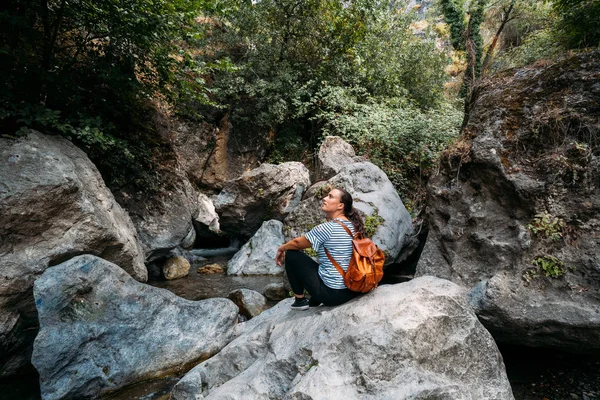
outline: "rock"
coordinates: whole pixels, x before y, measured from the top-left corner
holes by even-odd
[[[513,399],[502,358],[493,339],[477,319],[458,285],[432,277],[423,277],[407,283],[380,286],[377,290],[338,307],[317,307],[301,313],[289,309],[292,299],[285,300],[237,328],[237,338],[212,358],[198,365],[179,381],[171,394],[175,400],[204,398],[211,399],[395,399]]]
[[[227,275],[277,275],[283,273],[283,267],[276,265],[275,258],[278,249],[284,242],[284,237],[282,231],[283,224],[279,221],[275,220],[271,220],[263,223],[259,230],[256,233],[232,258],[227,264]]]
[[[198,268],[197,272],[199,273],[208,274],[215,274],[222,273],[225,271],[223,267],[221,265],[217,264],[211,264]]]
[[[318,155],[317,174],[317,180],[326,180],[337,174],[344,166],[358,162],[365,161],[362,157],[356,156],[354,150],[351,145],[346,142],[341,138],[336,136],[326,136],[320,147]]]
[[[427,210],[428,238],[415,275],[433,275],[451,280],[475,294],[478,314],[497,340],[512,344],[551,347],[578,352],[600,351],[598,336],[598,305],[600,298],[600,149],[597,138],[600,94],[592,90],[600,81],[600,52],[596,51],[574,56],[549,66],[533,66],[485,79],[477,89],[479,96],[466,129],[469,137],[445,152],[440,164],[440,174],[430,180],[427,189]],[[550,256],[556,259],[556,266],[563,262],[562,272],[552,279],[535,262]],[[556,232],[554,239],[546,234]]]
[[[256,317],[265,310],[266,302],[266,298],[258,292],[251,290],[242,288],[233,291],[226,296],[238,306],[240,314],[249,319]]]
[[[579,350],[588,349],[587,353],[598,353],[600,337],[600,302],[596,299],[591,299],[575,289],[568,292],[544,287],[542,298],[538,288],[532,285],[524,286],[522,278],[509,271],[502,271],[490,278],[479,283],[469,294],[470,301],[481,321],[498,341],[508,343],[517,343],[524,346],[552,348],[556,347]]]
[[[325,221],[325,216],[320,207],[320,199],[328,192],[331,187],[342,187],[352,195],[354,202],[354,207],[363,213],[368,219],[363,218],[367,226],[374,230],[373,240],[386,254],[386,264],[392,263],[398,257],[405,246],[412,243],[413,230],[411,217],[404,206],[392,184],[383,171],[370,162],[360,162],[347,165],[341,169],[339,173],[327,181],[313,186],[308,190],[304,200],[300,204],[285,220],[285,227],[284,232],[286,240],[303,235],[315,226]]]
[[[118,193],[119,202],[125,207],[131,216],[140,237],[147,263],[166,257],[170,251],[179,247],[186,249],[192,247],[195,241],[195,233],[193,222],[199,211],[198,200],[198,194],[186,177],[182,175],[181,171],[173,170],[164,170],[160,179],[168,182],[167,187],[162,191],[160,196],[149,196],[144,194],[139,196],[130,196],[122,191]]]
[[[271,283],[264,288],[263,293],[268,300],[279,301],[289,297],[289,290],[287,290],[284,283]]]
[[[198,196],[199,212],[194,221],[205,226],[211,231],[216,233],[220,232],[219,217],[215,209],[215,207],[211,199],[207,195],[200,193]]]
[[[250,237],[256,232],[263,222],[272,219],[282,220],[291,211],[297,206],[304,192],[310,185],[309,172],[305,166],[298,162],[288,162],[278,165],[264,164],[227,183],[214,202],[216,210],[220,216],[221,229],[230,234],[238,234],[244,237]]]
[[[188,260],[180,256],[176,256],[169,259],[163,267],[163,274],[166,280],[172,280],[184,277],[188,275],[190,268],[190,264]]]
[[[238,177],[246,171],[257,166],[264,157],[267,151],[268,142],[261,139],[267,135],[248,135],[246,131],[234,127],[229,121],[229,114],[227,114],[214,124],[206,122],[199,124],[175,119],[171,131],[173,149],[177,156],[178,163],[180,163],[190,181],[196,186],[219,190],[223,188],[227,181]]]
[[[35,282],[34,293],[40,321],[40,331],[35,341],[32,362],[40,374],[41,394],[45,400],[69,398],[85,399],[101,396],[138,381],[154,378],[178,371],[200,360],[206,359],[219,351],[231,338],[237,315],[237,307],[228,299],[213,299],[198,301],[185,300],[168,291],[137,283],[117,266],[94,256],[82,255],[49,269]]]
[[[59,137],[47,136],[31,130],[26,137],[16,139],[0,138],[0,252],[1,258],[0,283],[0,376],[12,375],[29,360],[29,354],[38,323],[32,293],[33,283],[47,268],[82,253],[94,254],[116,263],[138,280],[146,281],[147,274],[142,251],[133,225],[127,213],[121,208],[105,185],[98,171],[85,154],[70,142]]]
[[[194,227],[195,226],[191,226],[189,231],[188,233],[181,242],[179,246],[184,250],[188,250],[192,249],[195,243],[196,239],[196,231]]]
[[[197,264],[207,260],[203,257],[195,254],[188,250],[183,249],[180,247],[176,247],[167,253],[162,257],[157,258],[146,264],[148,272],[149,281],[160,281],[165,279],[165,274],[164,270],[169,260],[179,257],[185,265],[184,259],[191,265]]]

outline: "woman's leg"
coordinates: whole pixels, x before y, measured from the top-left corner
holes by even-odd
[[[359,293],[351,291],[347,289],[331,289],[325,285],[318,274],[318,263],[301,251],[293,250],[288,250],[286,254],[285,264],[287,276],[293,291],[297,295],[302,298],[305,288],[311,296],[311,305],[317,305],[321,303],[330,306],[340,305],[356,297]]]
[[[312,297],[318,296],[321,291],[322,293],[324,284],[318,274],[318,263],[316,262],[302,251],[294,250],[289,250],[286,252],[285,263],[286,272],[291,286],[294,293],[302,298],[305,288]]]
[[[328,306],[335,306],[340,305],[360,295],[360,293],[352,291],[348,289],[335,289],[327,288],[326,292],[321,299],[324,304]]]

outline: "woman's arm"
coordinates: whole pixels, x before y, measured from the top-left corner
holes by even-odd
[[[300,250],[312,247],[312,245],[305,236],[303,236],[293,239],[279,247],[277,251],[276,260],[276,265],[282,266],[284,261],[285,251],[290,250]]]

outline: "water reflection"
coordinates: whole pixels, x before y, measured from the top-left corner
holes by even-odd
[[[170,281],[154,281],[148,282],[150,285],[166,289],[188,300],[198,300],[216,297],[226,297],[231,291],[241,288],[246,288],[262,293],[264,288],[271,283],[280,283],[284,281],[282,276],[263,275],[255,276],[229,276],[224,273],[204,274],[196,272],[200,268],[212,264],[218,264],[225,270],[230,257],[228,256],[221,256],[212,258],[193,264],[191,268],[188,276],[178,279]]]

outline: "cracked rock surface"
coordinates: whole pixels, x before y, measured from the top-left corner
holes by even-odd
[[[40,331],[35,340],[32,361],[39,373],[42,397],[46,400],[95,398],[133,383],[158,377],[175,372],[216,353],[231,340],[234,325],[237,320],[238,309],[230,300],[222,298],[194,301],[185,300],[168,291],[137,282],[114,264],[90,255],[82,255],[49,269],[35,282],[34,293],[40,321]]]
[[[423,277],[407,283],[381,286],[374,291],[338,307],[317,307],[301,312],[290,310],[291,299],[285,300],[253,319],[237,326],[237,338],[215,356],[194,368],[175,386],[172,395],[175,400],[206,399],[416,399],[513,399],[502,358],[491,336],[479,322],[465,299],[464,292],[452,282],[431,277]]]

